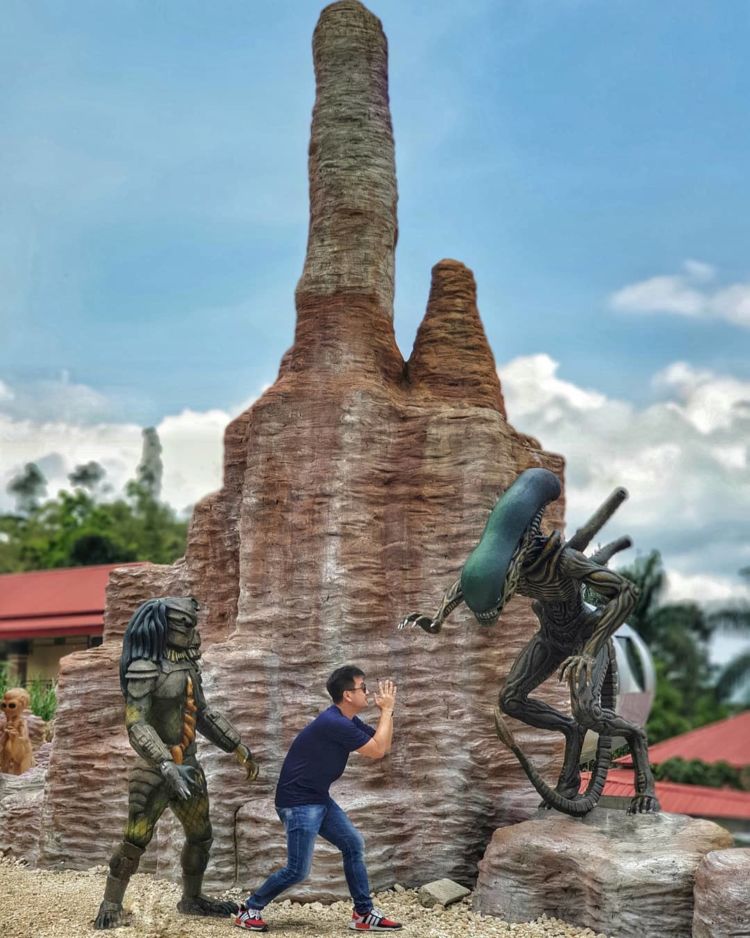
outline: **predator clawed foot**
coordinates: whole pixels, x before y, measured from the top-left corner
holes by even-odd
[[[122,906],[118,903],[104,900],[101,904],[96,918],[93,927],[98,930],[102,930],[116,928],[123,924],[123,911]]]
[[[183,897],[177,905],[178,911],[187,915],[211,917],[223,917],[237,915],[239,908],[237,904],[232,902],[213,899],[200,895],[187,898]]]

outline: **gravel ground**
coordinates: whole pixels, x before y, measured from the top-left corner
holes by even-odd
[[[76,938],[81,935],[102,935],[93,929],[92,923],[103,894],[106,866],[83,872],[57,872],[32,870],[12,861],[0,859],[0,935],[4,938]],[[386,912],[404,923],[403,938],[505,938],[607,938],[590,930],[577,928],[554,919],[544,918],[528,924],[509,924],[492,917],[479,915],[470,911],[471,896],[447,909],[425,909],[419,903],[415,891],[397,888],[376,895],[375,903]],[[149,875],[136,874],[130,883],[125,900],[127,930],[116,929],[114,934],[127,938],[230,938],[241,934],[228,919],[207,919],[181,916],[175,909],[179,896],[179,886]],[[352,934],[347,927],[352,908],[349,902],[299,904],[283,900],[272,904],[266,912],[270,935],[280,938],[322,938]],[[227,892],[224,896],[239,902],[244,897],[236,892]]]

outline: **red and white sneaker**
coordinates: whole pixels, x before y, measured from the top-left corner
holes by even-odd
[[[355,908],[352,914],[352,918],[348,927],[351,929],[363,931],[384,931],[397,930],[402,928],[401,923],[387,917],[379,909],[373,908],[369,913],[361,914],[357,913]]]
[[[234,920],[234,925],[249,930],[263,932],[268,931],[268,926],[262,917],[261,910],[249,908],[247,908],[244,905],[240,907],[240,912]]]

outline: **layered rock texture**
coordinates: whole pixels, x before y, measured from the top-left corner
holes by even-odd
[[[274,385],[226,430],[223,489],[196,506],[186,557],[173,567],[131,567],[114,574],[109,588],[104,645],[64,660],[60,686],[61,704],[46,793],[42,864],[80,867],[105,862],[120,836],[126,813],[126,775],[132,755],[125,735],[117,666],[124,624],[140,601],[161,594],[192,593],[202,602],[203,663],[208,700],[235,723],[263,766],[260,782],[249,788],[233,758],[205,744],[200,752],[209,781],[215,839],[208,879],[216,886],[252,886],[283,860],[283,831],[273,811],[273,793],[282,759],[295,734],[327,704],[324,687],[329,672],[348,661],[362,665],[370,683],[389,676],[400,685],[393,753],[380,763],[354,758],[333,793],[365,833],[372,885],[417,884],[440,877],[469,882],[492,832],[499,825],[529,816],[539,798],[494,734],[492,711],[504,674],[537,625],[526,600],[514,600],[495,629],[483,630],[460,608],[438,637],[394,627],[410,611],[432,612],[475,544],[498,494],[524,469],[540,465],[562,474],[563,461],[508,425],[494,360],[479,317],[473,273],[455,260],[442,260],[434,267],[427,309],[410,360],[404,361],[395,342],[393,323],[394,252],[397,233],[394,151],[388,100],[386,41],[379,21],[355,0],[343,0],[324,9],[313,38],[317,89],[309,156],[311,218],[307,258],[296,292],[296,333]],[[338,854],[324,846],[317,857],[312,878],[297,895],[342,896],[345,890]],[[181,838],[173,819],[165,816],[143,867],[174,875]],[[552,779],[561,747],[557,737],[514,726],[524,747]],[[548,525],[561,526],[564,506],[558,501],[548,513]],[[560,705],[566,694],[554,682],[542,695]]]
[[[698,868],[695,881],[694,900],[693,938],[748,938],[750,934],[750,849],[735,849],[712,851],[706,855]]]
[[[24,860],[31,865],[38,863],[41,834],[42,809],[45,778],[45,766],[38,765],[19,776],[0,773],[0,855]]]
[[[631,816],[620,810],[598,808],[582,820],[555,815],[542,816],[497,830],[479,866],[479,875],[474,900],[474,910],[513,922],[529,922],[546,913],[615,938],[641,938],[646,935],[664,938],[684,938],[691,934],[693,915],[693,889],[697,868],[706,854],[732,845],[731,833],[710,821],[669,814]]]

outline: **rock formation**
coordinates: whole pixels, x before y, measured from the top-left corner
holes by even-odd
[[[747,938],[750,934],[750,849],[737,848],[711,851],[703,859],[696,872],[694,896],[693,938]]]
[[[0,856],[8,856],[15,859],[22,859],[30,865],[35,865],[39,858],[39,849],[41,834],[42,807],[45,781],[45,769],[43,765],[36,765],[20,776],[0,773]]]
[[[272,808],[273,790],[282,758],[295,733],[327,704],[323,687],[329,671],[346,662],[361,663],[370,681],[389,675],[400,685],[393,754],[377,765],[354,759],[334,793],[365,832],[373,886],[420,883],[440,876],[468,882],[495,827],[528,816],[538,799],[520,769],[494,735],[492,712],[499,684],[536,624],[526,600],[513,600],[497,628],[484,631],[460,610],[440,637],[394,630],[401,616],[413,610],[433,610],[475,542],[498,495],[525,468],[542,465],[562,474],[563,461],[513,429],[506,420],[500,384],[478,313],[473,273],[457,261],[443,260],[434,267],[427,309],[410,360],[403,362],[393,328],[394,253],[397,235],[394,151],[388,100],[386,41],[379,21],[356,0],[342,0],[324,9],[313,38],[317,89],[309,154],[311,220],[306,261],[296,292],[296,333],[274,385],[226,430],[223,488],[200,503],[194,511],[185,560],[171,567],[126,568],[113,574],[109,587],[103,646],[63,659],[60,708],[46,794],[42,864],[80,867],[106,861],[125,823],[128,747],[117,675],[120,640],[129,615],[141,600],[165,593],[192,593],[201,601],[206,696],[236,724],[262,764],[262,779],[250,789],[233,759],[204,744],[200,754],[209,779],[215,839],[208,879],[212,885],[253,885],[281,858],[282,830]],[[304,895],[344,894],[338,856],[323,849]],[[560,753],[559,739],[526,727],[514,727],[524,747],[549,774]],[[174,822],[165,818],[149,851],[151,867],[170,874],[175,861]],[[558,501],[550,512],[550,524],[561,526],[564,506]],[[553,683],[546,696],[559,705],[566,695]],[[330,866],[337,889],[323,882]]]
[[[670,814],[631,816],[620,810],[598,807],[582,820],[548,814],[497,830],[481,862],[473,907],[479,912],[496,915],[509,922],[528,922],[546,913],[576,925],[619,938],[640,938],[650,934],[662,938],[684,938],[691,934],[693,915],[693,885],[697,867],[706,853],[732,845],[731,833],[711,821]]]

